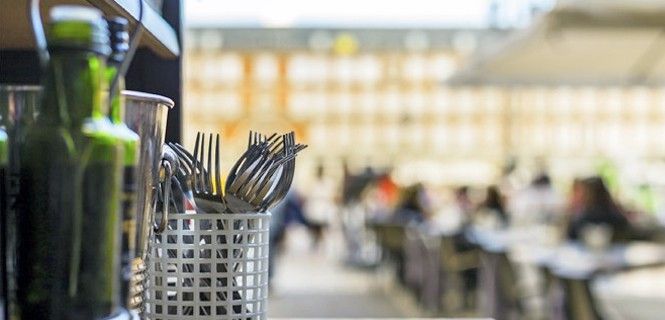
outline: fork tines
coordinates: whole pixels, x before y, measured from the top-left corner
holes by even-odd
[[[294,131],[281,135],[274,133],[269,136],[250,130],[246,152],[235,162],[226,179],[224,201],[230,212],[265,211],[284,198],[289,189],[293,179],[295,164],[295,159],[298,153],[308,146],[296,143]],[[215,171],[212,170],[212,135],[209,135],[206,149],[206,139],[204,134],[198,133],[194,150],[195,166],[194,184],[196,190],[219,195],[221,194],[221,186],[218,163],[219,159],[219,140],[217,136],[215,155]]]
[[[213,133],[209,134],[208,144],[206,149],[206,143],[205,134],[199,132],[197,135],[193,154],[194,164],[193,184],[195,193],[200,193],[219,196],[221,197],[222,193],[221,179],[220,156],[220,135],[216,134],[215,139],[214,160],[213,157]],[[213,168],[213,161],[214,163],[214,171]]]
[[[254,176],[256,178],[237,191],[248,201],[264,210],[265,210],[282,200],[290,188],[292,183],[295,166],[295,158],[298,152],[306,148],[306,145],[296,144],[294,131],[281,136],[281,143],[273,146],[268,154],[269,158],[265,160],[264,164]]]

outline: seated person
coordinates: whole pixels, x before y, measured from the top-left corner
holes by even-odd
[[[429,212],[428,202],[424,186],[421,184],[415,184],[404,189],[402,192],[400,201],[395,210],[392,217],[392,222],[398,224],[407,225],[410,223],[421,223],[426,220]]]
[[[630,225],[620,208],[616,204],[601,177],[591,177],[581,181],[581,203],[578,213],[571,217],[567,230],[567,235],[570,240],[582,240],[584,229],[591,225],[604,225],[609,227],[612,233],[611,242],[623,241],[627,239]]]
[[[479,206],[476,215],[476,219],[482,221],[476,221],[480,223],[488,223],[495,227],[502,227],[508,224],[508,216],[505,207],[503,195],[499,191],[498,187],[494,186],[489,186],[486,191],[486,198]]]

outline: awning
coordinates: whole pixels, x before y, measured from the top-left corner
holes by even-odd
[[[500,44],[487,47],[480,47],[478,51],[461,70],[449,80],[453,84],[483,83],[516,85],[526,84],[559,85],[563,84],[614,85],[641,84],[665,84],[665,4],[661,1],[647,1],[595,0],[591,1],[570,1],[559,4],[552,11],[541,17],[529,28],[519,31]]]

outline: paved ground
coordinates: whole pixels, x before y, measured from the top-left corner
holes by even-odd
[[[300,230],[295,230],[289,236],[288,245],[285,254],[280,257],[274,285],[271,292],[268,313],[271,318],[328,318],[332,317],[351,318],[394,318],[405,317],[409,318],[417,316],[407,302],[400,299],[399,294],[388,294],[374,272],[344,266],[336,250],[326,246],[327,250],[311,250],[308,237]]]
[[[393,282],[386,275],[386,270],[378,272],[346,267],[341,262],[341,248],[334,248],[334,243],[341,244],[341,238],[333,234],[325,250],[312,251],[308,235],[302,230],[297,229],[290,232],[286,252],[279,259],[276,280],[271,291],[268,312],[270,318],[292,319],[297,318],[417,318],[423,316],[409,295],[388,284]],[[636,319],[653,320],[662,319],[665,312],[665,294],[662,289],[665,284],[665,267],[620,274],[601,278],[593,286],[602,310],[608,318],[613,320]]]

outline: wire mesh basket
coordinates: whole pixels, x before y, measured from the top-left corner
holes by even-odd
[[[217,319],[265,319],[268,293],[269,213],[248,213],[244,214],[170,214],[167,231],[154,235],[148,265],[144,318],[152,320]]]

